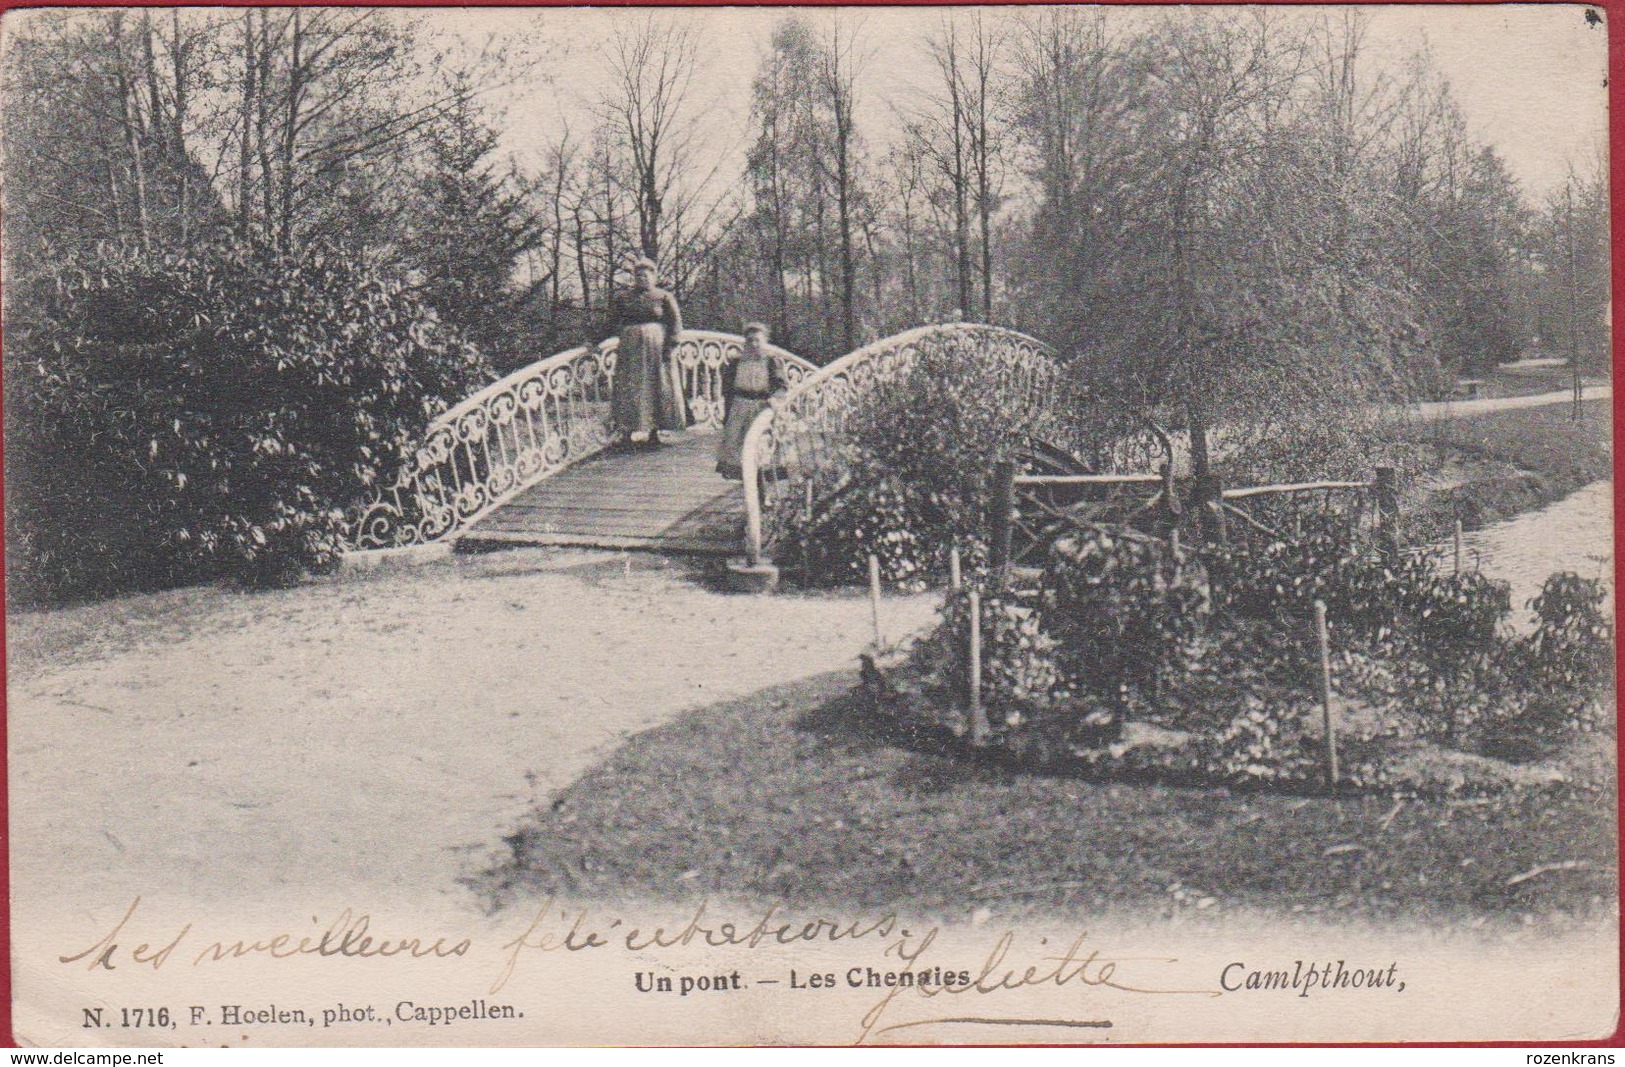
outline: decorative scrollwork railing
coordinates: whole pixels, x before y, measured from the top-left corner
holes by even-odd
[[[783,505],[826,497],[848,478],[841,449],[860,399],[906,379],[925,352],[981,367],[987,389],[1024,413],[1020,430],[1030,436],[1065,445],[1070,435],[1064,432],[1067,380],[1051,349],[1040,341],[1008,329],[966,322],[918,328],[868,345],[828,365],[789,390],[776,407],[766,410],[753,422],[743,447],[743,481],[746,509],[746,558],[757,564],[779,538]]]
[[[349,538],[352,549],[396,548],[431,542],[459,532],[535,483],[604,448],[613,438],[611,407],[618,341],[610,338],[598,345],[576,347],[520,369],[482,389],[436,418],[394,482],[353,514]],[[722,367],[742,350],[742,337],[725,333],[691,330],[683,333],[673,353],[692,424],[703,429],[720,427],[723,414]],[[780,348],[769,349],[782,359],[791,387],[812,375],[817,366]]]

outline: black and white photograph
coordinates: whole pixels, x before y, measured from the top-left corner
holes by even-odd
[[[0,20],[6,731],[12,1040],[39,1048],[1588,1042],[1615,1034],[1620,994],[1607,10],[1578,4],[1462,5],[591,8],[183,7],[9,9]]]

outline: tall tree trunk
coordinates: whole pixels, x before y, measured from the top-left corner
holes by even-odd
[[[839,264],[841,272],[841,298],[843,351],[850,352],[856,348],[855,275],[850,194],[849,149],[849,131],[838,123],[837,187],[839,236]]]
[[[965,139],[964,119],[957,88],[953,92],[953,170],[951,178],[955,229],[954,235],[959,318],[971,315],[972,301],[972,276],[969,228],[969,197]]]
[[[584,313],[590,313],[593,307],[590,273],[587,258],[588,237],[583,215],[584,204],[578,201],[573,210],[574,222],[574,243],[576,266],[582,294],[582,308]]]
[[[1199,480],[1205,480],[1211,473],[1209,438],[1210,425],[1205,402],[1193,392],[1186,400],[1186,419],[1190,442],[1192,473],[1193,477]]]
[[[974,68],[976,77],[975,126],[972,137],[977,181],[977,209],[980,225],[982,296],[981,322],[991,323],[993,318],[993,257],[991,227],[991,215],[993,210],[991,173],[992,155],[989,91],[994,72],[996,42],[990,38],[986,25],[979,13],[976,18],[976,50]]]
[[[259,90],[256,101],[256,147],[259,171],[262,215],[260,222],[262,238],[268,246],[273,240],[275,220],[273,171],[270,145],[272,52],[267,10],[260,9],[260,43],[258,51],[259,66],[258,75]]]
[[[978,168],[978,206],[981,233],[982,299],[982,322],[993,323],[993,259],[991,229],[991,208],[988,169],[988,162],[984,145]]]
[[[660,234],[659,230],[662,208],[658,187],[657,175],[652,161],[646,170],[640,168],[641,193],[639,214],[641,254],[658,262],[660,250]]]
[[[838,235],[838,262],[840,273],[840,326],[843,351],[852,351],[856,346],[855,267],[852,209],[852,174],[854,83],[853,60],[843,53],[841,26],[837,19],[825,59],[824,78],[833,123]]]
[[[769,174],[770,208],[772,215],[773,244],[770,252],[773,275],[772,283],[776,315],[774,326],[783,343],[790,344],[793,339],[789,308],[789,291],[786,279],[787,261],[787,211],[780,155],[781,145],[777,111],[775,106],[770,128],[772,143],[768,164]]]
[[[170,139],[171,149],[171,165],[177,169],[176,201],[180,230],[180,240],[183,250],[189,250],[192,236],[190,223],[191,175],[190,158],[185,139],[185,126],[189,103],[188,76],[186,61],[191,45],[183,45],[179,9],[173,9],[171,25],[173,37],[171,52],[174,87],[174,101]]]
[[[615,220],[612,182],[608,167],[608,151],[606,147],[603,172],[604,182],[605,271],[604,284],[605,301],[604,306],[607,312],[613,300],[615,271]]]
[[[151,16],[150,11],[143,11],[141,19],[141,34],[143,73],[148,98],[146,128],[152,133],[155,145],[161,157],[166,147],[167,125],[164,120],[164,109],[158,82]]]
[[[552,198],[553,229],[550,251],[550,264],[551,272],[549,298],[550,306],[550,317],[556,318],[560,303],[562,279],[564,230],[563,201],[565,186],[565,165],[562,152]]]
[[[284,252],[291,251],[293,246],[296,151],[300,115],[306,76],[302,54],[304,42],[302,11],[297,7],[292,10],[292,30],[287,92],[280,150],[279,205],[277,247]]]
[[[113,158],[110,153],[106,160],[106,165],[109,187],[109,202],[112,210],[113,232],[119,236],[123,236],[124,226],[124,218],[123,197],[117,174],[117,169]]]
[[[151,237],[148,213],[146,171],[143,148],[144,134],[140,127],[140,120],[132,101],[133,87],[125,64],[122,43],[122,22],[117,22],[114,32],[118,34],[119,59],[115,80],[120,102],[122,127],[131,175],[131,184],[134,192],[138,241],[144,251],[151,251]]]

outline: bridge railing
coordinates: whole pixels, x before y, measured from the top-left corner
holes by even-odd
[[[1059,425],[1066,407],[1060,393],[1068,385],[1052,350],[1040,341],[1008,329],[978,324],[957,323],[919,328],[867,345],[808,376],[754,421],[744,443],[742,468],[746,515],[746,557],[751,564],[760,563],[779,538],[787,507],[809,506],[839,489],[850,473],[843,468],[842,447],[861,398],[906,379],[925,352],[977,362],[986,369],[988,388],[1013,399],[1029,414],[1023,429],[1033,436],[1064,444],[1068,438]]]
[[[393,482],[351,514],[349,542],[354,550],[394,548],[433,542],[459,532],[542,479],[603,449],[614,437],[611,407],[618,341],[612,338],[593,346],[579,346],[517,370],[477,392],[436,418]],[[691,420],[699,428],[718,428],[723,418],[722,367],[743,348],[741,336],[690,329],[682,334],[674,354]],[[816,372],[816,365],[782,349],[770,349],[782,358],[791,387]]]

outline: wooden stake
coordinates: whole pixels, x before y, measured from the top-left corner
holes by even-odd
[[[1394,467],[1377,467],[1374,485],[1378,517],[1379,537],[1384,548],[1389,554],[1397,554],[1402,542],[1399,517],[1399,494],[1397,472]]]
[[[874,644],[877,651],[881,646],[880,607],[881,592],[879,564],[877,555],[871,553],[868,558]]]
[[[1222,480],[1216,475],[1210,473],[1196,480],[1195,495],[1199,511],[1200,528],[1205,544],[1224,546],[1227,542],[1227,523],[1225,514]]]
[[[1454,573],[1459,576],[1462,572],[1463,528],[1461,518],[1456,518],[1454,525]]]
[[[981,700],[981,647],[980,624],[980,594],[973,588],[969,593],[969,692],[971,740],[974,745],[981,745],[985,743],[988,731]]]
[[[950,550],[949,562],[950,566],[950,580],[951,588],[956,591],[962,587],[961,560],[958,545],[953,545]]]
[[[1317,599],[1314,604],[1321,672],[1321,695],[1327,764],[1328,792],[1335,793],[1339,777],[1335,732],[1332,714],[1329,640],[1325,604]]]

